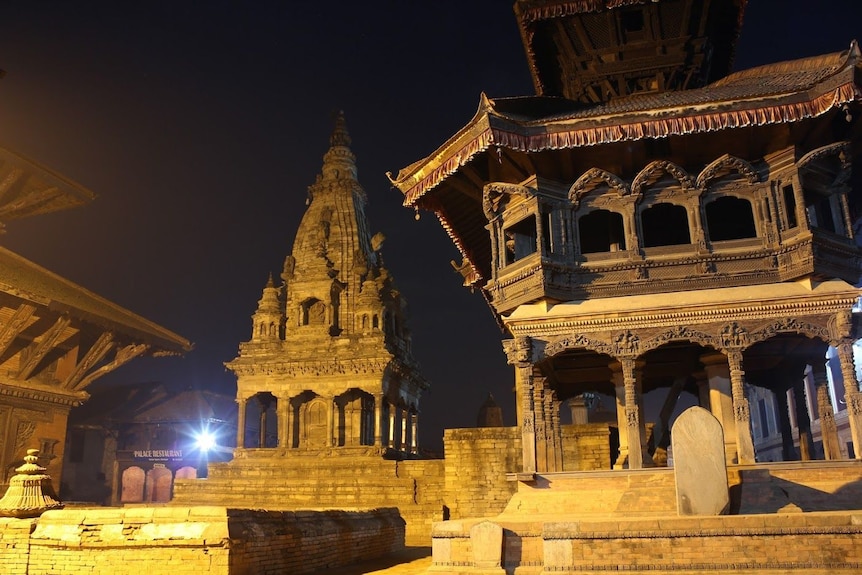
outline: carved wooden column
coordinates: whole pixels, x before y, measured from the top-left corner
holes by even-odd
[[[742,352],[739,348],[726,350],[730,372],[731,386],[734,416],[736,427],[737,460],[739,464],[749,464],[755,462],[755,454],[750,427],[750,414],[748,402],[744,390],[744,372],[742,368]]]
[[[236,444],[237,448],[244,448],[246,411],[247,405],[247,399],[239,397],[237,399],[238,407],[237,430],[237,437]]]
[[[841,459],[837,428],[834,418],[834,412],[828,389],[828,378],[824,358],[820,356],[811,360],[812,373],[814,380],[821,431],[821,435],[824,452],[824,459],[829,460]]]
[[[522,447],[522,471],[528,473],[537,471],[536,435],[535,426],[536,415],[533,399],[533,382],[532,343],[529,337],[521,337],[514,339],[503,341],[504,352],[507,356],[507,362],[515,368],[515,380],[516,400],[519,419],[518,423],[521,429]]]
[[[384,399],[383,394],[378,394],[374,396],[374,427],[373,431],[374,435],[374,446],[383,447],[382,430],[382,406]]]
[[[837,348],[841,371],[844,382],[846,403],[855,459],[862,459],[862,394],[859,390],[859,385],[857,380],[853,354],[852,340],[848,338],[838,342]]]

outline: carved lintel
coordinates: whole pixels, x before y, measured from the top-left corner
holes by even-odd
[[[98,378],[110,372],[123,365],[132,359],[145,353],[150,347],[148,344],[130,344],[117,350],[114,360],[102,366],[86,375],[76,386],[77,389],[83,389]]]
[[[37,308],[31,304],[21,303],[0,332],[0,355],[4,354],[15,339],[27,325],[29,320],[35,312]]]
[[[78,389],[77,384],[81,382],[87,372],[109,352],[115,346],[114,335],[110,332],[104,332],[90,348],[85,354],[83,358],[79,361],[71,373],[62,384],[62,388],[74,390]]]
[[[507,363],[511,365],[515,365],[519,363],[526,363],[531,362],[533,347],[531,338],[527,336],[521,336],[513,339],[503,341],[504,352],[507,357]]]
[[[53,349],[59,337],[71,323],[71,318],[65,315],[58,318],[54,324],[44,333],[40,340],[34,340],[28,348],[27,358],[18,373],[18,379],[24,380],[28,379],[32,376],[44,357]]]

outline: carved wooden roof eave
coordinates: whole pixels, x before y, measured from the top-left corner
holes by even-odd
[[[625,141],[718,131],[725,129],[795,122],[820,115],[848,103],[862,100],[862,91],[856,78],[860,53],[855,41],[848,52],[843,53],[843,66],[815,85],[780,93],[711,101],[697,101],[696,105],[686,105],[684,99],[694,94],[708,94],[711,86],[679,93],[680,101],[670,107],[618,112],[595,116],[524,119],[505,115],[494,109],[494,102],[483,94],[478,111],[470,121],[431,155],[400,170],[396,178],[390,178],[391,183],[404,194],[403,206],[418,208],[426,195],[479,154],[494,146],[522,152],[538,152],[546,150],[567,149]]]
[[[66,315],[114,334],[115,339],[123,345],[143,344],[147,346],[147,355],[181,355],[192,350],[193,346],[191,342],[169,330],[118,305],[0,246],[0,292],[4,293],[45,308],[58,315]]]
[[[9,221],[31,216],[63,210],[88,204],[96,198],[96,194],[74,181],[20,154],[4,148],[0,148],[0,164],[7,173],[0,183],[0,221]],[[27,178],[30,189],[27,194],[7,197],[6,191],[17,179]]]

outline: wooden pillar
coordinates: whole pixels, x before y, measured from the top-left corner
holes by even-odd
[[[811,359],[812,374],[814,379],[824,455],[825,460],[836,460],[841,459],[837,428],[834,418],[834,412],[828,389],[828,377],[824,357]]]
[[[519,337],[519,338],[503,341],[503,345],[507,358],[507,362],[514,367],[516,398],[519,417],[518,424],[520,426],[522,443],[522,459],[521,470],[526,473],[533,473],[537,471],[536,436],[535,422],[536,418],[536,407],[534,403],[532,353],[532,343],[529,337]]]
[[[237,430],[237,438],[236,442],[237,448],[244,448],[245,426],[247,402],[247,398],[237,398],[238,407]]]
[[[410,451],[414,454],[418,454],[418,427],[419,413],[413,413],[411,423],[411,447]]]
[[[727,353],[730,375],[733,406],[736,429],[737,458],[739,464],[750,464],[755,462],[755,454],[750,426],[750,414],[748,402],[744,390],[744,372],[742,368],[742,351],[738,349],[729,349]]]
[[[848,417],[855,459],[862,459],[862,394],[859,389],[853,355],[852,340],[846,339],[836,345],[845,389],[845,399],[847,406]]]

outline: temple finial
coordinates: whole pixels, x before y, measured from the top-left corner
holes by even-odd
[[[343,111],[338,111],[336,117],[334,130],[330,138],[330,144],[332,147],[339,146],[343,146],[348,147],[352,143],[347,129],[346,122]]]

